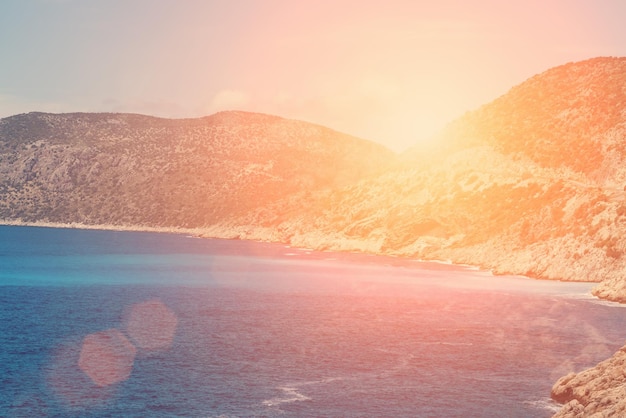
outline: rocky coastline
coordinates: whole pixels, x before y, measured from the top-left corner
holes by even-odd
[[[427,151],[417,148],[398,155],[380,145],[313,124],[262,114],[234,111],[192,119],[166,119],[134,114],[90,113],[54,114],[36,112],[0,119],[0,224],[184,233],[204,237],[266,241],[319,250],[353,251],[473,265],[500,274],[521,275],[539,279],[597,282],[592,294],[607,301],[626,302],[626,58],[601,57],[555,67],[528,79],[500,97],[450,123],[437,138],[437,145]],[[559,416],[586,416],[596,413],[620,415],[622,349],[615,357],[591,370],[564,377],[554,387],[553,398],[566,404]]]

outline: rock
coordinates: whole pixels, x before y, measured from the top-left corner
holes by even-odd
[[[619,417],[626,416],[626,346],[624,346],[610,358],[591,368],[578,373],[571,373],[559,379],[552,388],[551,396],[555,401],[565,404],[554,417],[565,418],[598,416],[596,417]]]

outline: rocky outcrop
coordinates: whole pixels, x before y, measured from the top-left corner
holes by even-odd
[[[626,346],[620,349],[613,357],[600,363],[594,367],[578,373],[571,373],[559,379],[552,389],[551,397],[564,405],[554,417],[561,418],[598,417],[621,417],[626,416]]]

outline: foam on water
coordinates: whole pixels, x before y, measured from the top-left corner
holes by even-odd
[[[267,407],[280,407],[281,404],[288,404],[293,402],[310,401],[312,398],[301,393],[302,389],[308,387],[306,386],[322,385],[339,380],[344,380],[341,378],[337,377],[328,378],[314,381],[308,381],[297,383],[289,383],[283,386],[280,386],[276,388],[282,392],[280,396],[262,401],[262,404]]]
[[[289,403],[293,402],[310,400],[312,399],[298,392],[298,388],[294,387],[290,387],[280,387],[276,388],[282,392],[282,396],[263,401],[262,404],[269,407],[275,407],[279,406],[284,403]]]
[[[524,401],[524,404],[528,405],[535,409],[542,411],[546,411],[552,414],[556,413],[560,410],[562,406],[550,398],[543,398],[538,400],[534,400]]]

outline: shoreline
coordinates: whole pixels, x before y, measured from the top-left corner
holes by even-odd
[[[70,229],[96,230],[109,231],[132,232],[152,232],[178,234],[189,234],[193,235],[198,234],[202,231],[198,228],[186,228],[164,227],[134,226],[126,226],[114,224],[97,224],[67,223],[43,222],[42,221],[30,222],[4,220],[0,220],[0,226],[12,226],[35,227],[47,228]]]
[[[284,242],[257,239],[253,240],[242,238],[211,236],[208,232],[208,228],[186,228],[164,227],[154,227],[134,225],[96,224],[41,222],[29,222],[0,220],[0,226],[13,226],[47,228],[92,230],[130,232],[142,232],[186,235],[198,238],[234,240],[277,244],[308,251],[325,251],[312,248],[303,248]],[[411,258],[404,256],[361,251],[356,253],[377,256],[389,256],[419,263],[434,263],[443,265],[454,266],[476,271],[480,271],[488,273],[495,278],[499,276],[507,276],[507,274],[495,273],[489,269],[464,263],[457,264],[450,260],[434,260]],[[551,412],[558,416],[567,410],[566,405],[555,399],[553,394],[554,388],[563,383],[563,379],[571,377],[572,373],[562,377],[554,384],[551,394],[553,405]],[[626,307],[626,304],[603,299],[596,296],[590,291],[584,293],[583,299],[587,299],[593,303],[606,304],[613,308]],[[559,280],[508,274],[510,276],[544,282],[559,282],[565,284],[578,281]],[[324,250],[334,252],[345,253],[348,251],[334,250]],[[577,282],[590,284],[597,282]],[[585,370],[576,373],[583,374]]]
[[[289,242],[277,241],[262,239],[252,239],[222,236],[209,233],[209,228],[152,227],[149,226],[106,224],[62,223],[37,221],[29,222],[10,220],[0,220],[0,226],[16,226],[50,228],[131,232],[147,232],[186,235],[202,239],[214,239],[235,240],[265,243],[271,243],[283,245],[305,251],[311,251],[362,254],[376,256],[391,257],[418,263],[432,263],[450,266],[454,266],[470,270],[485,272],[494,277],[507,276],[523,277],[530,280],[537,281],[568,283],[580,283],[597,284],[600,282],[580,280],[554,279],[504,272],[496,272],[491,268],[473,264],[457,263],[451,260],[413,258],[401,255],[362,251],[334,249],[321,249],[300,247]],[[625,305],[619,302],[601,298],[590,292],[589,296],[597,300]]]
[[[200,228],[175,228],[101,224],[97,225],[76,223],[32,222],[13,221],[9,222],[0,220],[0,226],[8,226],[59,229],[70,229],[92,231],[114,231],[125,232],[171,234],[197,239],[220,240],[274,245],[305,252],[314,252],[320,254],[330,254],[334,258],[322,260],[338,260],[342,262],[361,264],[365,266],[369,257],[378,258],[372,266],[388,266],[413,269],[415,267],[426,270],[450,270],[480,274],[481,280],[486,280],[490,282],[489,289],[496,291],[507,285],[508,280],[514,280],[518,282],[519,289],[525,289],[530,292],[534,292],[537,286],[543,286],[546,293],[560,294],[560,289],[566,289],[568,284],[579,285],[587,287],[574,298],[587,300],[592,303],[613,302],[600,299],[592,294],[591,289],[595,282],[585,281],[573,281],[550,279],[542,279],[519,274],[507,273],[495,273],[491,270],[483,267],[464,263],[455,263],[449,260],[413,258],[395,254],[376,253],[352,250],[307,248],[283,242],[259,239],[224,237],[217,235],[208,235],[206,229]],[[468,286],[472,287],[472,281],[470,277]],[[464,287],[461,283],[458,287]]]

